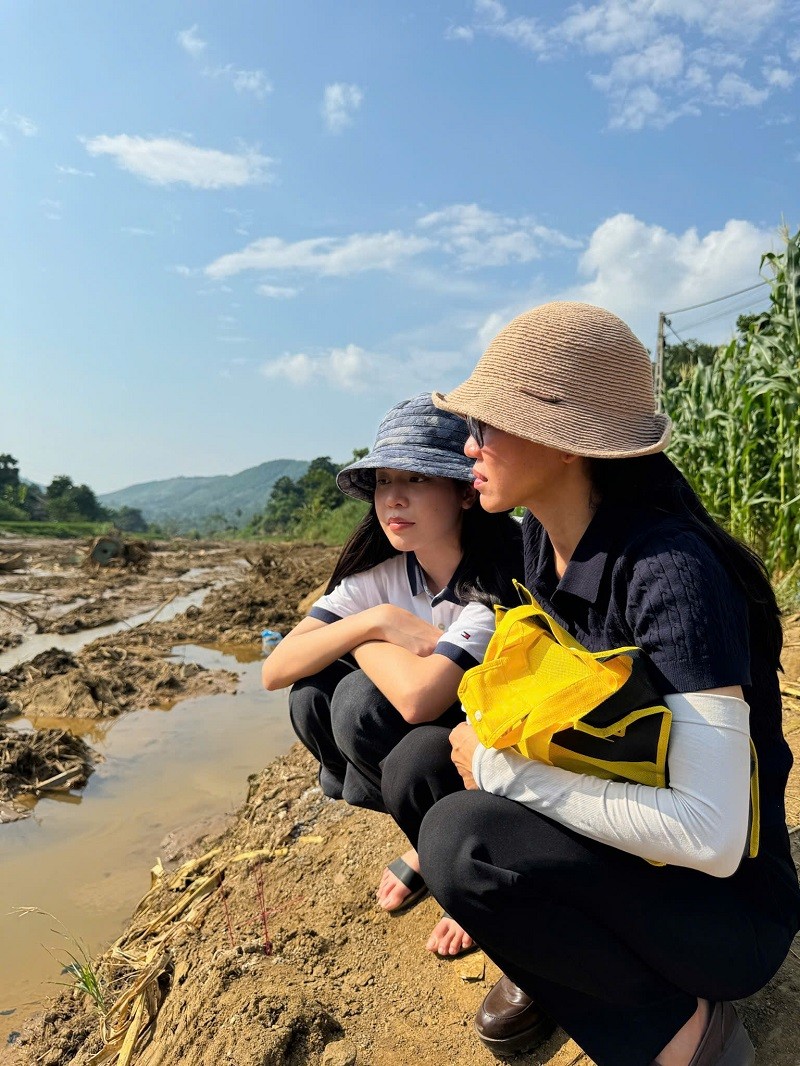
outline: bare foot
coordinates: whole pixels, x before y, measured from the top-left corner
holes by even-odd
[[[400,907],[410,894],[410,889],[399,880],[387,867],[383,870],[381,879],[376,894],[377,901],[380,907],[386,911],[392,911]],[[420,869],[419,859],[417,853],[414,849],[410,849],[402,855],[402,859],[413,869],[419,873]]]
[[[710,1015],[710,1006],[708,1001],[699,999],[696,1012],[675,1035],[671,1041],[656,1058],[655,1063],[659,1066],[688,1066],[692,1059],[708,1026]]]
[[[470,935],[449,915],[444,915],[432,932],[426,944],[426,949],[442,956],[454,956],[458,955],[474,946],[474,942]]]

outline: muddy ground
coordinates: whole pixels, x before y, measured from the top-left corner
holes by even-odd
[[[440,960],[425,953],[424,942],[440,912],[430,898],[405,915],[391,918],[377,909],[372,895],[383,865],[403,848],[401,836],[387,818],[324,799],[316,786],[313,761],[296,747],[250,779],[248,799],[225,831],[212,836],[201,825],[169,835],[153,877],[153,885],[120,940],[94,962],[102,983],[105,1016],[85,994],[67,990],[25,1027],[19,1040],[0,1054],[0,1061],[27,1066],[89,1066],[94,1062],[113,1062],[139,1031],[132,1060],[141,1066],[203,1066],[220,1063],[254,1066],[314,1064],[372,1066],[495,1061],[470,1031],[472,1015],[497,974],[480,952],[455,960]],[[328,548],[271,546],[262,562],[179,618],[114,638],[116,650],[145,648],[156,657],[175,642],[254,640],[262,625],[285,630],[298,616],[298,601],[324,578],[335,554]],[[767,988],[740,1007],[757,1048],[759,1066],[797,1066],[800,1061],[800,943],[796,943],[783,968]],[[788,620],[784,684],[786,728],[796,759],[800,756],[800,617]],[[539,1052],[513,1060],[539,1066],[589,1066],[589,1060],[559,1031]],[[100,700],[100,713],[120,713],[126,660],[106,658],[103,676],[120,706]],[[800,826],[800,768],[793,775],[787,800],[790,826]],[[97,670],[98,651],[90,647],[76,656],[81,670]],[[7,697],[18,700],[39,682],[34,677],[11,687]],[[792,836],[800,863],[800,833]]]

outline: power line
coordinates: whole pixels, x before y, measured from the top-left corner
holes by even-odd
[[[727,308],[722,311],[702,318],[694,321],[681,327],[683,331],[687,331],[696,327],[721,318],[727,317],[735,313],[740,314],[752,307],[756,307],[763,302],[761,298],[757,298],[748,301],[736,308]]]
[[[683,313],[716,304],[754,291],[770,284],[766,279],[758,283],[719,297],[693,305],[667,312],[660,312],[657,337],[656,356],[654,371],[654,381],[657,411],[663,409],[665,339],[665,329],[669,329],[682,345],[688,343],[677,332],[672,325],[669,316]],[[728,316],[735,312],[740,314],[749,307],[754,306],[762,301],[751,299],[737,309],[729,307],[720,312],[708,316],[682,327],[684,331],[692,329],[721,317]]]
[[[701,303],[670,311],[664,312],[665,315],[670,315],[677,314],[711,305],[754,290],[769,284],[768,280],[763,280],[756,284],[726,295],[715,298]]]

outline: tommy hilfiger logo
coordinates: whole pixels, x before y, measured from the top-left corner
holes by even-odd
[[[466,640],[470,640],[472,635],[468,632],[463,630],[460,634],[462,638]]]

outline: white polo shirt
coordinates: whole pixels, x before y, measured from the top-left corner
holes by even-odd
[[[346,578],[330,593],[317,600],[309,612],[309,616],[330,623],[378,605],[389,604],[403,608],[439,628],[443,632],[433,653],[444,655],[465,670],[481,663],[495,627],[493,610],[479,603],[460,604],[449,585],[433,596],[426,587],[423,574],[413,551],[396,555],[368,570]]]

